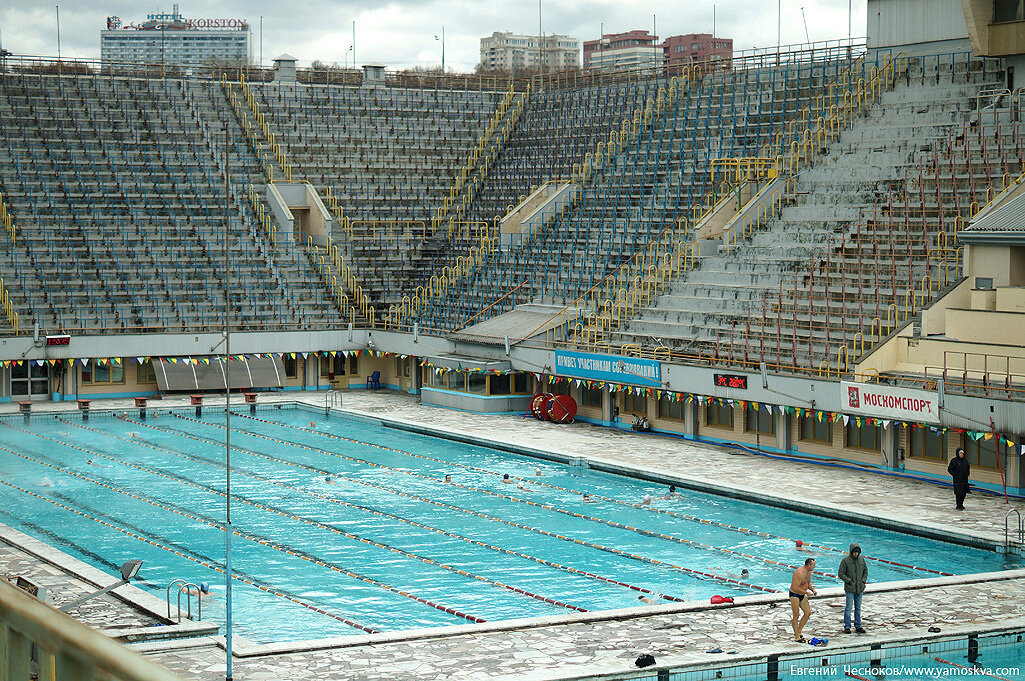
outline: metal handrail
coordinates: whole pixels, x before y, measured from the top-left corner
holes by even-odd
[[[325,416],[328,415],[330,408],[336,405],[340,408],[342,407],[342,391],[336,390],[329,390],[325,395]]]
[[[1018,520],[1017,527],[1017,544],[1025,544],[1025,522],[1019,510],[1017,509],[1009,509],[1005,515],[1005,547],[1009,548],[1011,544],[1010,540],[1009,525],[1009,521],[1012,513],[1016,515]]]
[[[105,678],[114,681],[184,681],[181,677],[12,585],[5,580],[0,580],[0,627],[6,631],[6,659],[0,660],[8,674],[2,678],[29,679],[32,647],[38,649],[39,679]]]

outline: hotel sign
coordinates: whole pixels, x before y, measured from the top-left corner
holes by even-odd
[[[660,365],[659,361],[600,354],[582,353],[556,350],[556,374],[577,377],[588,380],[609,381],[619,383],[656,387],[661,386]]]
[[[841,411],[845,413],[911,422],[939,424],[938,396],[935,392],[872,384],[841,382]]]

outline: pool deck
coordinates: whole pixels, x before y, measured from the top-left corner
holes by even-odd
[[[301,645],[254,646],[239,640],[234,668],[235,679],[567,679],[591,674],[629,672],[638,653],[652,652],[660,667],[753,659],[771,653],[810,652],[810,646],[789,642],[789,606],[779,594],[738,597],[736,605],[675,604],[537,620],[526,620],[325,641]],[[919,481],[861,471],[765,457],[713,445],[582,424],[557,425],[514,416],[488,416],[419,405],[415,397],[388,391],[373,393],[359,391],[343,394],[343,409],[414,426],[480,438],[571,459],[585,459],[607,467],[627,469],[696,488],[728,488],[741,495],[758,494],[784,504],[857,519],[877,519],[896,527],[910,523],[922,532],[1002,543],[1004,515],[1010,507],[1025,511],[1025,503],[985,494],[970,495],[965,512],[954,511],[951,489]],[[1025,626],[1020,603],[1025,602],[1025,569],[1000,573],[870,586],[864,607],[867,636],[841,634],[842,598],[837,589],[824,590],[806,632],[830,638],[830,648],[927,636],[928,626],[940,626],[942,634]],[[178,641],[152,641],[132,644],[189,680],[224,679],[223,641],[205,635]],[[324,393],[260,394],[260,402],[299,401],[322,409]],[[94,408],[130,409],[131,399],[94,402]],[[103,630],[118,612],[111,611],[85,620]],[[187,405],[187,397],[150,402],[152,409]],[[37,410],[75,410],[74,403],[37,405]],[[31,556],[17,556],[19,569],[31,570]],[[0,413],[15,412],[17,405],[3,404]],[[210,395],[205,403],[214,408],[222,401]],[[6,554],[0,549],[0,569],[6,570]],[[720,647],[726,653],[706,653]]]

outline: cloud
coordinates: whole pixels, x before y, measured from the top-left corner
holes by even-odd
[[[535,35],[539,30],[537,0],[501,2],[470,0],[398,0],[377,4],[322,0],[286,3],[263,0],[226,0],[222,2],[179,2],[181,14],[196,18],[246,18],[252,28],[254,57],[259,60],[261,49],[260,19],[262,15],[262,51],[265,64],[282,52],[289,52],[306,65],[314,60],[351,64],[352,22],[356,22],[356,61],[381,63],[393,68],[439,65],[441,60],[440,33],[444,25],[446,66],[455,70],[471,70],[479,60],[479,39],[499,30]],[[660,37],[685,33],[711,32],[714,20],[717,35],[733,38],[736,49],[764,48],[776,45],[777,9],[782,7],[781,40],[784,44],[804,42],[807,21],[807,37],[814,41],[847,37],[848,0],[785,0],[778,4],[769,0],[723,0],[681,3],[677,0],[541,0],[541,29],[546,33],[562,33],[583,40],[598,38],[603,27],[606,34],[634,29],[656,30]],[[60,36],[62,57],[99,59],[99,33],[109,15],[119,15],[126,23],[144,21],[147,13],[171,10],[171,3],[163,1],[148,6],[128,0],[82,0],[60,6]],[[14,53],[51,56],[57,54],[57,23],[54,3],[24,2],[0,9],[3,47]],[[866,0],[853,1],[853,35],[865,34]]]

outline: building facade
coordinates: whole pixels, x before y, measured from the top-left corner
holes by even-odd
[[[659,37],[644,30],[636,30],[623,33],[605,34],[598,40],[585,41],[583,51],[584,69],[627,69],[668,66],[682,66],[697,62],[730,61],[733,53],[733,39],[715,37],[711,34],[690,34],[671,36],[659,43]]]
[[[252,63],[252,47],[251,32],[246,19],[191,19],[181,16],[176,4],[172,13],[149,14],[142,24],[123,24],[117,16],[107,17],[107,28],[100,31],[101,59],[105,66],[120,63],[175,66],[190,69],[212,64],[248,65]]]
[[[583,57],[585,69],[630,69],[662,66],[663,49],[657,42],[659,37],[644,30],[634,30],[624,33],[604,34],[599,40],[584,41]]]
[[[579,40],[565,35],[555,34],[541,37],[539,50],[539,35],[514,34],[510,32],[495,32],[491,36],[480,38],[480,64],[483,69],[513,71],[530,68],[534,69],[543,67],[544,71],[556,71],[580,68],[581,45]]]
[[[733,40],[726,38],[718,38],[710,34],[703,33],[679,35],[667,37],[662,43],[663,53],[663,64],[667,66],[684,66],[692,63],[716,61],[728,61],[732,58],[733,50]]]

